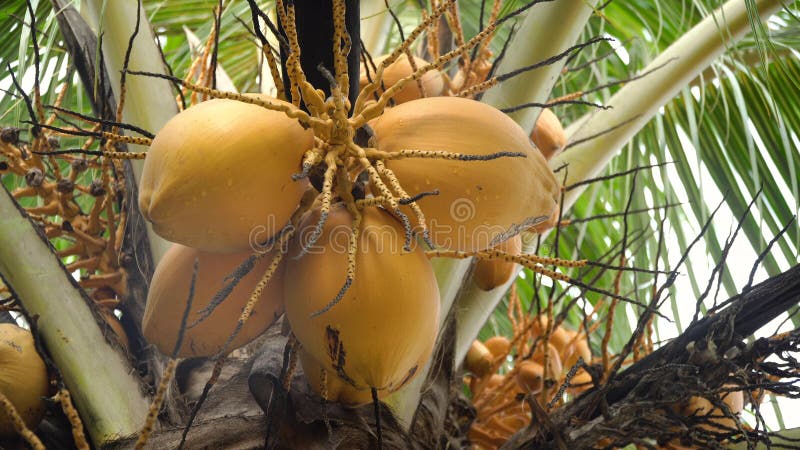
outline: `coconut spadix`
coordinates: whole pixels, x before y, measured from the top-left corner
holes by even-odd
[[[439,247],[453,250],[480,251],[496,245],[519,232],[548,219],[555,210],[559,196],[559,185],[541,153],[533,148],[527,135],[514,121],[497,109],[477,101],[454,97],[432,97],[411,101],[390,109],[371,123],[375,137],[371,140],[372,146],[383,152],[398,152],[402,150],[442,151],[461,154],[466,158],[433,159],[412,157],[389,160],[387,164],[410,196],[438,190],[438,195],[431,195],[417,201],[425,215],[432,240]],[[497,158],[500,153],[510,155]]]
[[[301,246],[319,220],[319,210],[312,210],[301,222],[288,256],[285,283],[286,314],[293,331],[307,354],[306,360],[312,360],[326,371],[326,376],[347,385],[346,395],[327,399],[351,405],[369,401],[371,388],[375,388],[380,398],[400,388],[418,373],[430,355],[435,341],[439,320],[439,293],[432,268],[422,248],[416,245],[411,252],[404,251],[405,229],[395,218],[380,208],[370,207],[363,209],[355,257],[355,276],[340,301],[326,310],[344,286],[347,278],[348,255],[353,217],[345,207],[338,203],[332,208],[319,239],[309,252],[298,258]],[[303,366],[310,373],[319,373],[319,369]],[[331,389],[330,396],[343,390]]]
[[[195,260],[198,264],[193,299],[187,322],[187,326],[201,317],[201,311],[209,305],[216,294],[232,280],[226,278],[253,253],[249,252],[230,254],[214,254],[175,244],[166,253],[156,268],[149,290],[142,326],[144,337],[166,355],[172,354],[176,342],[189,295]],[[241,313],[254,289],[270,265],[273,255],[267,254],[257,261],[252,271],[243,277],[225,300],[204,320],[194,327],[185,329],[184,337],[178,356],[182,357],[203,356],[212,356],[219,352],[235,328]],[[283,267],[280,266],[262,292],[249,319],[229,346],[229,350],[245,345],[266,330],[283,309]]]
[[[296,208],[306,185],[292,180],[291,175],[298,171],[303,153],[313,146],[313,133],[282,112],[235,100],[213,99],[188,108],[171,119],[157,134],[151,145],[146,158],[139,191],[139,206],[145,218],[152,222],[155,231],[165,239],[206,251],[231,252],[248,250],[253,242],[264,242],[280,231]],[[261,95],[251,97],[279,104],[286,103]]]

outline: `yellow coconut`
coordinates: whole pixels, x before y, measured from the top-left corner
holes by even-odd
[[[502,336],[494,336],[494,337],[487,339],[484,344],[488,350],[492,353],[493,357],[506,356],[508,355],[511,349],[510,342],[506,337]]]
[[[558,379],[562,373],[564,367],[556,347],[552,343],[548,345],[548,349],[547,360],[549,369],[548,370],[548,379]],[[540,343],[539,343],[531,358],[531,360],[543,366],[544,366],[545,358],[544,346]]]
[[[554,345],[560,354],[566,347],[570,341],[572,336],[567,331],[567,330],[560,326],[556,326],[551,331],[549,339],[549,342]],[[547,330],[548,322],[547,317],[542,316],[538,316],[533,318],[532,330],[535,336],[544,336]]]
[[[285,285],[286,313],[294,333],[309,355],[327,371],[364,394],[374,387],[381,397],[400,388],[419,372],[432,351],[438,329],[439,293],[432,268],[422,248],[418,246],[410,252],[403,251],[405,235],[403,226],[392,216],[378,208],[364,208],[359,237],[354,280],[338,303],[323,313],[319,314],[339,293],[346,281],[347,254],[352,216],[340,203],[332,208],[317,244],[310,252],[298,258],[301,242],[305,241],[320,217],[319,210],[312,210],[301,222],[288,259]]]
[[[540,364],[534,361],[527,360],[520,362],[516,378],[518,385],[523,392],[537,394],[544,388],[544,367]]]
[[[45,410],[45,405],[42,398],[48,396],[49,382],[46,366],[36,350],[33,337],[30,332],[13,324],[0,324],[0,390],[13,405],[29,429],[35,430],[42,418]],[[16,434],[8,414],[0,407],[0,436],[12,436]]]
[[[568,392],[573,395],[577,395],[585,391],[594,386],[593,381],[591,376],[585,369],[581,368],[575,374],[570,381],[570,386]]]
[[[585,335],[576,331],[564,329],[569,339],[564,347],[560,349],[560,355],[564,364],[565,369],[568,370],[577,363],[578,359],[582,358],[585,364],[591,364],[591,351]]]
[[[297,121],[280,112],[233,100],[215,99],[193,106],[175,116],[157,133],[146,158],[139,188],[139,206],[145,218],[152,222],[155,231],[165,239],[206,251],[231,252],[248,250],[254,243],[264,242],[283,228],[297,206],[306,186],[306,182],[294,182],[290,177],[299,170],[303,153],[314,145],[312,130],[304,130]],[[262,99],[270,99],[266,96],[253,95]]]
[[[489,59],[492,55],[491,51],[486,50],[484,53],[484,59],[474,61],[469,74],[466,74],[463,69],[459,69],[453,77],[450,84],[453,90],[453,94],[456,94],[460,91],[479,83],[483,82],[487,77],[493,66]]]
[[[424,74],[421,79],[424,95],[420,90],[416,81],[409,81],[404,86],[393,98],[396,104],[404,103],[416,99],[441,95],[445,87],[441,72],[435,69]],[[385,68],[381,79],[383,88],[388,89],[394,85],[401,79],[413,74],[413,69],[406,55],[401,55],[396,61]],[[375,80],[376,72],[369,65],[369,79],[367,75],[366,68],[362,65],[360,77],[360,88],[364,88],[371,80]],[[429,64],[426,60],[417,57],[413,57],[417,70]],[[372,60],[376,67],[389,56],[385,55]],[[383,91],[379,85],[378,92],[379,96]]]
[[[536,146],[547,160],[549,160],[563,149],[567,142],[567,136],[557,116],[549,109],[543,109],[536,122],[531,138]]]
[[[489,376],[488,379],[482,378],[471,377],[470,384],[470,390],[473,396],[476,395],[479,382],[485,380],[484,386],[482,387],[483,391],[491,391],[501,386],[505,380],[505,376],[495,373]]]
[[[489,390],[493,390],[501,386],[505,379],[504,375],[496,374],[492,374],[486,384],[485,388]]]
[[[499,259],[483,259],[476,262],[473,278],[477,286],[484,291],[488,291],[504,285],[516,274],[516,263],[504,261]],[[494,247],[498,250],[511,255],[520,255],[522,247],[522,241],[519,234]]]
[[[490,373],[493,361],[493,355],[483,343],[476,339],[472,344],[466,355],[464,363],[465,368],[479,377],[482,377]]]
[[[559,199],[559,185],[542,155],[531,146],[527,134],[510,118],[491,106],[472,100],[454,97],[432,97],[409,102],[388,110],[371,124],[376,136],[371,143],[380,150],[390,152],[411,149],[453,152],[478,157],[504,152],[512,152],[522,157],[502,157],[488,161],[406,158],[389,161],[387,165],[393,171],[409,196],[438,190],[439,194],[423,198],[418,203],[425,213],[433,242],[439,247],[467,251],[485,250],[551,216]]]
[[[175,344],[188,297],[195,259],[199,262],[194,296],[188,319],[189,324],[198,319],[201,312],[226,283],[225,278],[250,256],[250,252],[231,254],[214,254],[175,244],[167,252],[157,266],[150,287],[142,325],[143,334],[148,342],[157,346],[162,353],[171,355]],[[195,327],[186,329],[183,342],[178,355],[182,357],[211,356],[219,352],[234,329],[242,311],[256,285],[267,270],[273,255],[269,254],[261,258],[250,273],[241,279],[228,298],[214,310],[213,314]],[[267,285],[256,304],[252,315],[229,347],[230,351],[249,342],[265,331],[283,310],[283,263]]]
[[[692,396],[683,411],[687,415],[692,415],[701,417],[708,416],[708,422],[699,426],[709,431],[721,433],[736,430],[736,421],[730,417],[723,417],[727,414],[704,397]],[[737,415],[744,409],[744,397],[742,391],[723,392],[720,396],[722,401],[730,410],[732,414]],[[737,386],[733,384],[725,384],[723,388],[736,388]]]

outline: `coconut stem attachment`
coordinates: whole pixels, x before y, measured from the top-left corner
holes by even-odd
[[[383,450],[382,433],[382,429],[380,417],[380,403],[377,390],[374,386],[371,389],[372,400],[374,409],[374,413],[376,426],[377,442],[377,446],[378,450]]]

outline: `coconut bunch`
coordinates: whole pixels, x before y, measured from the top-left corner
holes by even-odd
[[[151,141],[140,185],[139,208],[158,234],[176,244],[155,269],[142,330],[147,339],[169,355],[182,337],[176,356],[206,356],[222,354],[259,336],[283,310],[297,342],[300,361],[312,388],[326,400],[353,406],[380,399],[411,381],[432,353],[439,325],[439,294],[429,257],[443,255],[462,257],[485,253],[531,227],[549,220],[556,210],[560,187],[541,154],[531,144],[528,134],[502,112],[474,100],[456,97],[414,97],[437,92],[438,68],[462,54],[455,51],[428,62],[407,58],[412,41],[455,4],[442,3],[396,51],[376,61],[374,74],[364,83],[354,103],[350,105],[344,31],[344,1],[334,1],[334,16],[337,21],[333,72],[326,72],[331,95],[309,84],[296,57],[287,60],[291,101],[255,94],[224,93],[183,80],[183,87],[213,98],[188,108],[169,121]],[[278,15],[292,49],[298,50],[293,5],[278,2]],[[493,24],[461,47],[463,52],[474,48],[493,31]],[[418,68],[408,76],[396,75],[395,68],[406,65]],[[356,140],[356,130],[364,128],[370,137],[365,141]]]
[[[744,409],[745,401],[744,388],[740,385],[733,383],[726,383],[719,387],[719,393],[710,392],[702,396],[694,395],[682,402],[671,405],[672,412],[683,417],[687,423],[699,430],[701,434],[706,433],[713,435],[736,433],[741,428],[747,430],[751,429],[740,421],[741,413]],[[697,446],[685,446],[676,438],[662,446],[666,450],[680,450],[698,448]],[[760,399],[754,396],[750,399],[760,404]]]
[[[585,334],[559,325],[548,330],[548,320],[546,316],[536,316],[524,327],[517,330],[512,341],[503,336],[494,336],[483,342],[478,340],[474,341],[466,357],[464,367],[468,372],[466,379],[477,415],[469,432],[470,441],[478,448],[492,449],[501,447],[515,432],[530,424],[539,422],[532,416],[526,397],[534,396],[541,406],[559,403],[563,394],[574,396],[592,386],[592,378],[577,361],[591,364],[591,353]]]
[[[491,35],[478,46],[475,59],[471,59],[469,54],[462,54],[455,74],[451,77],[444,71],[432,69],[417,77],[413,75],[422,67],[430,66],[429,61],[407,52],[386,67],[370,102],[376,101],[380,95],[399,81],[409,77],[416,78],[415,83],[406,83],[392,98],[391,105],[398,104],[425,97],[448,96],[467,98],[475,98],[481,93],[498,83],[498,77],[489,77],[493,67],[492,53],[488,48],[491,41]],[[548,161],[565,149],[567,142],[566,133],[558,117],[550,108],[543,108],[530,135],[532,142]],[[383,55],[374,59],[367,60],[360,73],[360,85],[362,89],[374,81],[377,67],[391,55]],[[435,22],[428,33],[428,51],[435,59],[439,57],[438,41],[432,37],[438,36],[438,28],[442,22]],[[461,32],[458,16],[454,10],[448,8],[447,15],[449,21],[454,24],[457,31]],[[540,233],[552,227],[558,215],[554,214],[552,220],[546,225],[530,231]],[[490,20],[496,20],[501,2],[495,0]],[[463,33],[457,41],[464,42]]]

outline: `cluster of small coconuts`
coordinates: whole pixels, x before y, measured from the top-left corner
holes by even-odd
[[[45,409],[44,397],[48,397],[49,385],[49,379],[46,367],[44,362],[36,350],[33,336],[29,331],[14,324],[2,323],[0,327],[0,391],[10,402],[28,429],[35,430],[44,415]],[[4,408],[0,408],[0,440],[17,434],[11,418]]]
[[[474,341],[465,359],[465,369],[469,372],[468,381],[476,406],[477,415],[468,434],[477,448],[497,448],[507,441],[510,436],[530,422],[529,412],[523,407],[507,407],[518,403],[522,395],[539,395],[544,393],[548,402],[556,395],[571,368],[582,358],[586,364],[591,364],[591,354],[585,334],[562,326],[552,328],[547,344],[541,339],[546,335],[547,318],[543,316],[533,317],[529,336],[523,339],[521,335],[512,342],[504,336],[494,336],[482,342],[478,340]],[[589,388],[592,383],[591,376],[580,368],[570,380],[568,392],[574,395]],[[513,357],[514,367],[508,369],[505,363]],[[536,347],[531,351],[531,346],[535,341]]]
[[[327,131],[305,126],[285,113],[236,99],[212,99],[187,108],[172,119],[157,133],[148,152],[140,184],[139,208],[156,233],[175,244],[158,264],[151,283],[142,327],[145,338],[163,353],[172,355],[192,285],[193,293],[187,324],[201,318],[216,294],[234,279],[231,274],[266,242],[277,237],[295,215],[295,231],[272,278],[265,286],[262,280],[281,245],[256,260],[254,268],[237,283],[224,302],[199,324],[186,329],[178,357],[213,356],[223,349],[254,289],[261,292],[251,316],[229,348],[245,345],[267,329],[283,311],[301,347],[299,358],[312,388],[328,400],[356,406],[381,398],[407,384],[420,370],[433,350],[439,323],[439,293],[433,271],[422,243],[404,249],[403,240],[409,230],[394,213],[381,206],[363,206],[357,235],[352,234],[353,205],[337,198],[329,211],[322,212],[319,199],[297,219],[296,211],[304,195],[314,189],[307,179],[295,179],[307,150],[335,145]],[[421,79],[425,99],[416,82],[409,83],[394,98],[394,104],[371,122],[370,148],[384,155],[414,148],[480,156],[501,152],[523,153],[525,157],[470,161],[451,159],[386,158],[385,164],[410,196],[436,191],[418,202],[437,248],[470,252],[491,248],[507,230],[517,230],[528,219],[554,216],[560,188],[544,157],[533,146],[528,135],[505,114],[481,102],[443,95],[442,74],[434,70]],[[403,56],[384,71],[382,88],[387,88],[412,70]],[[358,237],[354,274],[348,279],[348,248],[354,235]],[[466,198],[474,210],[464,217],[453,214],[453,205]],[[289,107],[288,103],[260,94],[245,94],[251,98]],[[315,249],[304,248],[306,238],[316,233]],[[414,213],[406,203],[398,208],[410,218]],[[366,199],[381,195],[367,187]],[[475,232],[483,226],[491,232]]]
[[[547,383],[545,379],[545,359],[544,342],[539,340],[533,352],[523,348],[523,352],[532,354],[527,359],[517,358],[516,379],[518,386],[518,392],[538,394],[547,387],[549,393],[555,393],[559,387],[559,383],[581,357],[586,364],[591,364],[591,353],[585,334],[560,326],[552,328],[548,344],[547,361]],[[470,384],[475,385],[488,377],[487,389],[499,385],[505,377],[492,370],[497,368],[499,362],[503,362],[512,352],[511,343],[505,336],[495,336],[483,342],[475,339],[465,359],[465,368],[474,375]],[[585,371],[579,371],[577,375],[571,379],[571,385],[576,387],[571,391],[578,392],[587,386],[583,386],[592,380]],[[547,318],[537,316],[531,329],[533,338],[544,337]]]

